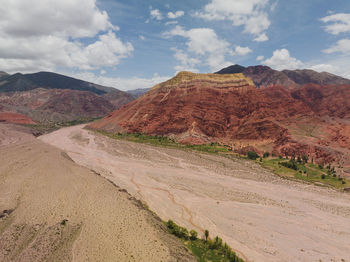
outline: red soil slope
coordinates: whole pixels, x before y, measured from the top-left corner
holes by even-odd
[[[0,112],[0,122],[4,122],[18,124],[36,124],[33,120],[21,114],[9,112]]]

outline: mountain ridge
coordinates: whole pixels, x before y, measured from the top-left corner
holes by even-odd
[[[321,85],[332,85],[337,84],[341,85],[345,84],[350,85],[350,80],[327,72],[322,72],[320,73],[310,69],[285,70],[281,71],[275,70],[267,66],[261,65],[245,67],[237,64],[222,69],[214,73],[217,74],[230,74],[241,73],[246,76],[251,78],[257,87],[262,88],[274,85],[281,85],[287,88],[298,88],[306,84],[310,84],[311,83]]]

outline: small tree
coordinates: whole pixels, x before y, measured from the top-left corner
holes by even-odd
[[[205,237],[206,241],[208,241],[209,233],[209,231],[207,230],[205,230]]]
[[[297,158],[297,162],[300,164],[302,161],[299,155]]]
[[[308,162],[308,156],[307,155],[303,155],[302,158],[302,159],[304,163],[304,164]]]
[[[270,156],[270,153],[269,152],[266,152],[263,154],[263,158],[266,158]]]
[[[255,151],[249,151],[248,154],[248,158],[252,160],[256,160],[259,156]]]
[[[196,240],[197,239],[198,233],[194,230],[190,230],[190,239],[192,240]]]

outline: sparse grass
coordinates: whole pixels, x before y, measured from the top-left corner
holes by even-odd
[[[111,134],[107,132],[103,131],[97,131],[97,132],[115,139],[122,140],[130,141],[138,143],[148,144],[150,145],[164,147],[182,149],[186,149],[193,150],[210,153],[225,153],[230,152],[229,147],[224,146],[217,143],[206,144],[198,145],[184,144],[176,142],[175,140],[164,136],[155,136],[138,133],[131,134],[121,133]]]
[[[297,166],[298,170],[294,170],[286,167],[278,163],[290,161],[289,160],[276,158],[269,158],[267,159],[263,159],[260,163],[263,167],[268,168],[276,174],[283,177],[291,177],[296,178],[303,181],[320,184],[323,184],[327,186],[331,186],[338,189],[342,189],[350,186],[349,180],[344,179],[338,177],[340,176],[334,176],[327,173],[328,169],[324,168],[322,169],[317,165],[311,163],[301,164],[298,163]]]

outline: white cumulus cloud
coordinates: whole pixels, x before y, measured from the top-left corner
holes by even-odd
[[[115,77],[109,77],[105,76],[97,75],[91,72],[83,72],[74,74],[65,72],[62,72],[63,74],[90,82],[102,85],[107,86],[113,87],[124,91],[137,89],[142,88],[150,88],[157,84],[165,81],[172,77],[168,76],[159,76],[156,72],[152,77],[148,78],[138,77],[127,78]]]
[[[333,14],[325,17],[320,20],[325,23],[331,23],[327,25],[326,24],[325,29],[326,31],[332,34],[337,35],[340,33],[343,33],[350,32],[350,13],[336,13],[338,14]]]
[[[214,20],[228,20],[232,22],[234,26],[244,26],[244,32],[249,33],[256,36],[257,41],[264,41],[268,40],[267,36],[263,34],[269,27],[271,23],[268,17],[266,10],[268,6],[269,0],[211,0],[202,10],[195,13],[195,16],[202,18],[209,21]]]
[[[53,70],[63,67],[88,70],[106,66],[115,66],[119,64],[120,60],[131,55],[134,49],[131,43],[121,41],[115,33],[119,28],[110,22],[108,14],[97,7],[95,0],[64,0],[60,1],[38,0],[25,1],[19,0],[2,0],[0,7],[0,56],[1,68],[11,73],[16,71],[29,72],[41,70]],[[90,39],[89,44],[84,44],[82,39]]]
[[[188,57],[194,57],[195,61],[199,60],[202,65],[206,65],[210,67],[214,71],[231,64],[230,62],[226,61],[226,55],[231,55],[235,53],[230,49],[230,44],[225,40],[219,38],[214,30],[209,28],[197,28],[191,29],[187,31],[180,26],[176,26],[175,28],[168,32],[164,34],[166,37],[179,36],[183,37],[187,39],[186,43],[187,47],[186,53]],[[244,48],[238,48],[238,51],[243,52],[247,52],[248,50]],[[183,60],[179,59],[178,51],[175,56],[179,61],[183,62]],[[188,64],[182,62],[182,66],[187,66]],[[196,63],[191,63],[190,63],[192,67]],[[181,51],[181,54],[186,51]]]
[[[150,15],[152,19],[161,20],[163,19],[163,16],[159,9],[151,9],[150,11]]]
[[[329,48],[322,51],[329,54],[334,53],[338,53],[349,54],[350,52],[350,39],[342,39],[338,41],[337,42],[337,43]]]
[[[252,50],[248,47],[246,47],[236,46],[234,53],[234,54],[242,56],[246,55],[252,52]]]
[[[261,55],[257,57],[256,60],[259,61],[263,61],[264,60],[264,56]]]
[[[172,12],[168,12],[167,16],[168,16],[169,19],[175,19],[180,17],[184,15],[184,11],[180,11],[182,10],[178,11],[174,12],[176,13]]]
[[[286,49],[280,49],[274,51],[272,57],[265,60],[262,63],[267,65],[268,66],[277,70],[291,69],[296,69],[300,68],[305,64],[299,60],[293,57],[291,57],[289,51]]]

